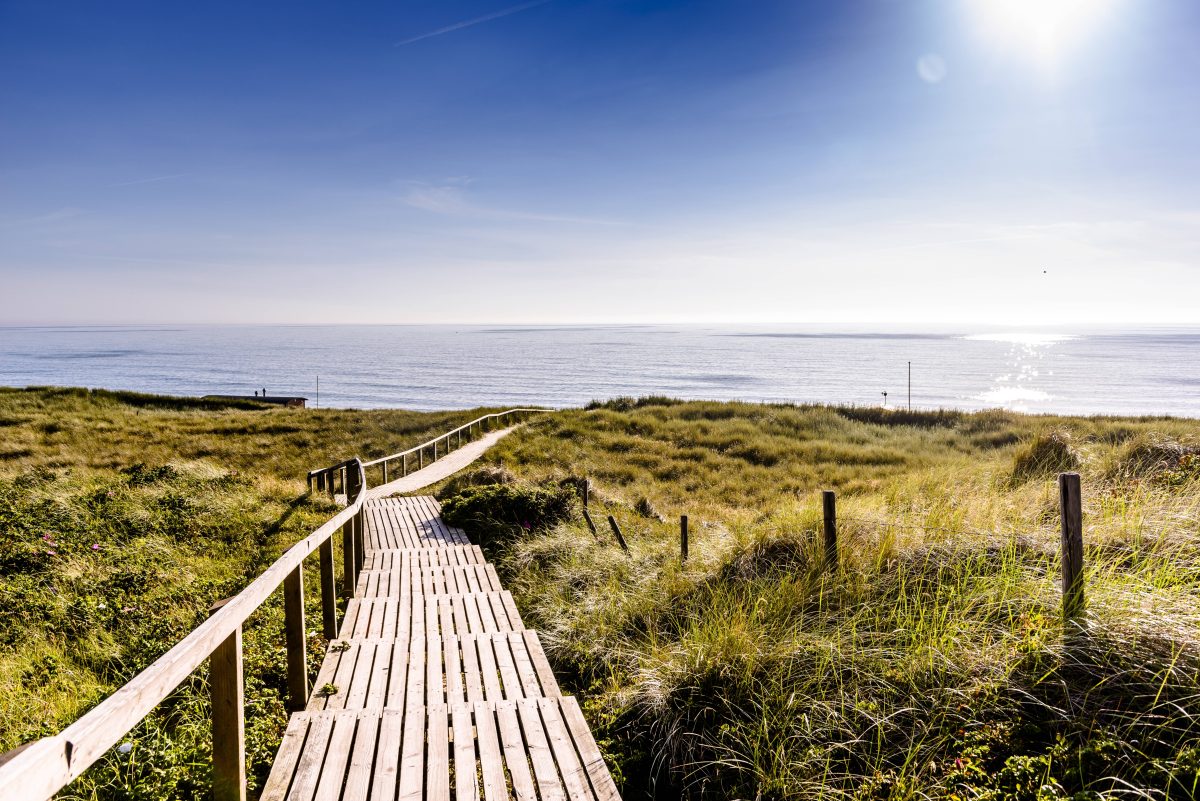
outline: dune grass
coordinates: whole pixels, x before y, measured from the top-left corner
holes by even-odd
[[[533,532],[492,551],[529,627],[538,628],[567,689],[579,693],[627,798],[1193,798],[1200,785],[1200,426],[1187,420],[1031,417],[1005,413],[891,413],[880,410],[680,402],[642,398],[538,418],[486,456],[523,485],[564,485],[588,477],[599,540],[577,519]],[[1089,611],[1086,633],[1072,637],[1060,618],[1058,512],[1054,473],[1068,466],[1083,474]],[[833,576],[824,568],[818,490],[835,488],[839,496],[841,569]],[[679,514],[690,515],[691,559],[678,564]],[[602,523],[610,512],[619,520],[631,548],[623,555]]]
[[[305,410],[100,391],[50,389],[0,390],[0,610],[0,751],[60,730],[171,647],[207,616],[210,605],[241,590],[287,547],[333,516],[332,502],[305,494],[305,472],[357,454],[367,458],[401,450],[481,414],[480,410],[429,414],[394,411]],[[128,752],[113,751],[61,795],[68,799],[181,799],[205,797],[209,783],[210,723],[205,674],[201,669],[128,738]],[[247,718],[251,787],[260,787],[285,727],[286,664],[282,644],[282,609],[277,596],[253,616],[245,632]],[[309,591],[309,632],[320,633],[319,594]],[[315,635],[309,653],[314,677],[324,647]],[[314,571],[306,586],[318,587]]]

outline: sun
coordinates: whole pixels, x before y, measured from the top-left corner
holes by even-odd
[[[988,36],[1007,46],[1031,48],[1042,58],[1055,59],[1065,50],[1082,39],[1109,14],[1117,0],[970,0],[978,20]]]

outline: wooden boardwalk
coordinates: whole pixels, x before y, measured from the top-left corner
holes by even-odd
[[[475,461],[498,441],[516,429],[516,425],[487,433],[432,462],[423,468],[391,481],[368,489],[367,498],[381,498],[400,493],[412,493],[446,478]]]
[[[503,590],[495,571],[462,530],[446,525],[434,498],[373,498],[366,501],[363,568],[338,633],[330,646],[306,709],[292,716],[269,779],[260,798],[264,801],[397,801],[404,798],[449,801],[620,799],[575,698],[562,696],[535,631],[525,629],[510,593]]]

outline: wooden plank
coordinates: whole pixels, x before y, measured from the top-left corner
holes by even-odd
[[[547,659],[536,632],[530,630],[526,630],[521,633],[525,641],[534,668],[537,672],[544,696],[557,696],[561,695],[556,678]]]
[[[491,702],[499,701],[504,699],[504,694],[497,675],[497,665],[494,650],[494,643],[492,637],[482,636],[476,637],[480,664],[480,673],[483,685],[485,700]]]
[[[397,641],[392,646],[391,666],[387,684],[384,706],[398,709],[405,708],[407,695],[409,651],[410,645],[408,641]]]
[[[463,667],[467,696],[467,700],[471,702],[480,702],[484,701],[483,687],[479,664],[478,649],[478,636],[471,634],[459,635],[462,649]]]
[[[427,745],[425,791],[424,796],[417,795],[429,801],[450,801],[449,776],[450,769],[449,752],[448,709],[444,705],[430,707],[427,714]]]
[[[510,797],[507,791],[503,758],[497,731],[497,720],[491,706],[483,703],[476,703],[473,708],[478,746],[480,766],[485,801],[501,801]],[[513,777],[513,788],[518,801],[534,800],[532,781],[528,774],[528,769],[524,762],[523,749],[521,749],[521,763],[515,766],[510,763],[509,770]],[[524,767],[524,774],[519,770]]]
[[[440,636],[428,636],[426,642],[426,657],[425,702],[427,706],[444,705],[445,703],[442,655],[443,651],[442,640]]]
[[[568,796],[573,801],[593,801],[588,776],[576,752],[575,747],[561,714],[560,703],[547,699],[536,699],[537,707],[540,712],[545,732],[549,741],[555,762]]]
[[[572,736],[574,743],[589,777],[597,801],[621,801],[615,785],[601,755],[590,730],[574,697],[566,696],[558,701],[563,714],[564,720]]]
[[[511,592],[506,591],[500,594],[500,598],[507,616],[508,625],[511,630],[522,630],[524,627]]]
[[[426,723],[426,707],[411,704],[405,715],[397,801],[421,801],[424,774]]]
[[[308,716],[303,715],[293,715],[290,719],[274,761],[272,765],[272,769],[260,795],[259,801],[282,801],[286,798],[308,732],[309,724]]]
[[[452,634],[443,637],[444,649],[445,683],[446,703],[451,706],[465,702],[462,677],[462,668],[460,656],[460,638]]]
[[[357,716],[351,713],[333,715],[333,728],[329,741],[326,758],[321,768],[313,797],[314,801],[339,801],[352,745],[358,721]]]
[[[332,726],[333,716],[327,713],[297,713],[310,719],[309,730],[293,779],[290,791],[287,796],[288,801],[311,801],[325,757]]]
[[[394,799],[399,780],[401,752],[403,737],[405,714],[399,710],[387,709],[381,714],[378,738],[378,746],[376,751],[373,780],[369,798],[374,799]]]
[[[506,636],[507,645],[511,651],[515,669],[520,686],[520,697],[535,697],[550,694],[543,692],[538,674],[533,665],[533,661],[526,642],[521,632],[509,632]]]
[[[524,697],[522,685],[518,675],[510,649],[508,638],[503,635],[495,635],[489,638],[495,657],[496,663],[503,689],[503,698],[510,699]]]
[[[353,751],[350,760],[342,801],[366,801],[371,785],[371,778],[375,762],[375,748],[379,734],[382,715],[370,714],[363,714],[359,716]]]
[[[529,757],[537,783],[541,799],[545,801],[565,801],[566,795],[560,780],[553,755],[547,740],[535,699],[522,699],[515,702],[525,736]]]
[[[479,801],[479,785],[474,732],[470,707],[463,705],[457,705],[451,708],[454,751],[455,801]]]
[[[526,745],[521,733],[521,726],[517,716],[516,702],[504,701],[495,704],[496,716],[502,746],[514,794],[519,801],[537,799],[528,759]]]
[[[355,644],[358,654],[348,687],[342,688],[338,694],[344,698],[340,705],[344,708],[353,709],[365,709],[367,694],[373,672],[378,669],[376,662],[377,647],[375,643],[368,642]]]

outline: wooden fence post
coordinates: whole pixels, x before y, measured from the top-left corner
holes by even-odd
[[[594,537],[598,538],[598,530],[589,513],[587,508],[585,506],[582,510],[582,514],[586,523]]]
[[[834,491],[823,491],[822,495],[823,505],[824,531],[824,556],[827,569],[831,571],[836,571],[838,567],[837,532],[836,515],[836,496]]]
[[[353,597],[356,585],[355,578],[355,543],[351,524],[349,520],[342,528],[343,566],[343,597],[348,599]]]
[[[433,444],[433,457],[432,461],[436,461],[438,458],[438,440],[435,440]]]
[[[607,518],[609,524],[619,544],[626,553],[628,553],[628,547],[615,518],[611,514]]]
[[[1072,623],[1083,617],[1086,607],[1083,573],[1083,537],[1080,477],[1078,473],[1064,473],[1059,476],[1061,519],[1062,593],[1064,622]]]
[[[358,577],[362,570],[365,560],[365,536],[363,515],[361,509],[352,519],[355,536],[355,583],[357,584]]]
[[[382,483],[385,484],[389,483],[388,478],[388,462],[384,461],[382,464]]]
[[[293,712],[303,710],[307,703],[308,695],[308,684],[305,631],[303,583],[303,568],[301,564],[284,579],[285,626],[289,690],[288,709]]]
[[[424,449],[423,447],[418,450],[418,454],[419,460],[418,469],[423,469],[424,465]]]
[[[408,455],[406,452],[402,457],[402,477],[407,475],[407,471]]]
[[[244,690],[242,648],[242,630],[239,625],[232,634],[215,649],[210,658],[210,691],[212,714],[213,801],[246,801],[244,702]]]
[[[590,482],[588,478],[582,479],[581,494],[582,503],[585,509],[588,507],[590,498]]]
[[[323,634],[326,639],[334,639],[337,634],[337,621],[335,573],[332,538],[328,538],[319,546],[319,564],[322,610]]]
[[[681,564],[687,563],[689,548],[688,516],[683,514],[680,518],[680,558]]]

